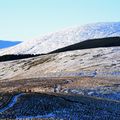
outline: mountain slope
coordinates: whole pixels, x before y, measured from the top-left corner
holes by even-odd
[[[18,41],[8,41],[0,40],[0,49],[10,47],[18,44],[22,42]]]
[[[49,53],[56,53],[70,51],[76,50],[87,49],[93,48],[106,47],[111,47],[120,46],[120,37],[107,37],[109,38],[104,38],[92,39],[77,43],[66,47],[61,48],[51,52]]]
[[[120,47],[111,47],[107,48],[97,48],[91,49],[77,50],[59,53],[44,55],[26,59],[18,60],[4,62],[0,62],[0,91],[4,91],[19,90],[24,90],[24,88],[29,90],[29,88],[38,92],[39,90],[43,92],[47,90],[52,92],[54,84],[62,84],[62,88],[65,92],[69,91],[71,93],[84,94],[88,94],[105,98],[107,98],[115,100],[120,100],[120,80],[119,82],[120,76]],[[65,81],[61,79],[62,78],[66,78],[66,80]],[[80,79],[76,82],[76,77]],[[82,80],[83,76],[84,77],[86,78]],[[73,83],[70,79],[70,78],[72,78]],[[73,80],[74,77],[75,79]]]
[[[69,45],[84,41],[89,39],[100,38],[115,36],[120,36],[120,22],[111,22],[109,23],[102,23],[90,24],[79,27],[75,27],[60,31],[52,33],[50,33],[40,37],[41,38],[29,41],[26,41],[20,44],[15,46],[8,49],[4,49],[0,51],[0,55],[9,54],[38,54],[47,53],[63,47],[69,46]]]
[[[20,60],[11,61],[7,62],[0,62],[0,79],[5,79],[16,78],[14,79],[21,78],[19,79],[25,78],[29,78],[51,76],[79,76],[85,74],[83,75],[92,76],[96,75],[98,76],[107,77],[120,78],[120,56],[119,51],[120,53],[120,47],[112,47],[108,48],[100,48],[88,49],[72,51],[67,52],[59,53],[52,54],[39,56],[32,58]],[[97,69],[97,75],[96,72],[95,72]]]

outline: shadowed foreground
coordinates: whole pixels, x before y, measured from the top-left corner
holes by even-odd
[[[105,120],[119,120],[120,116],[120,103],[119,101],[115,101],[104,99],[97,99],[99,98],[85,96],[79,95],[63,94],[51,93],[45,94],[47,93],[25,93],[25,94],[17,98],[17,102],[11,107],[9,109],[5,111],[0,113],[0,117],[1,119],[10,118],[14,119],[17,118],[39,118],[44,119],[42,118],[50,119],[48,118],[55,119],[65,119],[80,120],[92,119],[96,120],[100,119]],[[14,93],[15,95],[17,94],[15,93]]]

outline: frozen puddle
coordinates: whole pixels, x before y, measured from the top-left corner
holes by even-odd
[[[22,94],[19,94],[13,97],[12,99],[8,105],[2,109],[0,109],[0,113],[4,112],[5,111],[14,106],[14,105],[17,101],[18,97],[22,96],[23,94],[24,96],[24,93],[20,93]]]

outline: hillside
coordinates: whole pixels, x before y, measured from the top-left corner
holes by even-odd
[[[41,54],[51,52],[57,49],[61,48],[77,43],[90,39],[101,38],[107,37],[120,36],[120,22],[112,22],[110,23],[101,23],[89,24],[82,26],[78,27],[74,27],[67,29],[56,32],[50,33],[42,36],[36,39],[30,41],[26,41],[20,44],[10,48],[6,49],[0,51],[0,55],[9,54]]]
[[[120,37],[109,37],[107,38],[101,38],[95,39],[91,39],[81,42],[65,47],[61,48],[46,54],[35,54],[37,55],[29,54],[23,54],[11,55],[13,54],[9,55],[6,55],[0,56],[0,62],[4,61],[8,61],[22,59],[33,57],[38,56],[44,55],[48,55],[50,54],[63,52],[70,51],[80,50],[85,49],[96,48],[105,47],[103,48],[107,47],[105,48],[109,47],[113,47],[120,46]]]
[[[105,48],[110,47],[120,46],[120,37],[107,37],[109,38],[104,38],[92,39],[77,43],[63,48],[61,48],[51,52],[49,53],[56,53],[70,51],[76,50],[87,49],[94,48],[107,47]]]
[[[92,75],[97,69],[98,76],[104,76],[119,77],[120,66],[119,68],[120,55],[119,53],[120,51],[120,47],[110,47],[108,48],[96,48],[80,50],[70,51],[61,53],[57,53],[45,55],[43,55],[31,58],[19,60],[12,61],[6,62],[0,62],[0,79],[12,78],[16,77],[16,79],[19,75],[19,78],[26,78],[46,76],[73,76],[71,75],[75,76],[79,75],[81,72],[88,71],[88,76],[90,74]],[[91,73],[89,73],[90,70]]]

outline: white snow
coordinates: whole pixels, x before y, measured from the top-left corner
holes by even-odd
[[[0,51],[0,55],[9,54],[38,54],[47,53],[57,49],[60,48],[76,43],[87,40],[87,39],[100,38],[108,37],[113,36],[120,36],[120,22],[110,22],[106,23],[101,23],[89,24],[82,26],[78,27],[74,27],[64,30],[59,31],[57,32],[51,33],[44,35],[37,39],[33,40],[29,40],[22,43],[13,47],[12,47],[5,49],[1,49]]]

